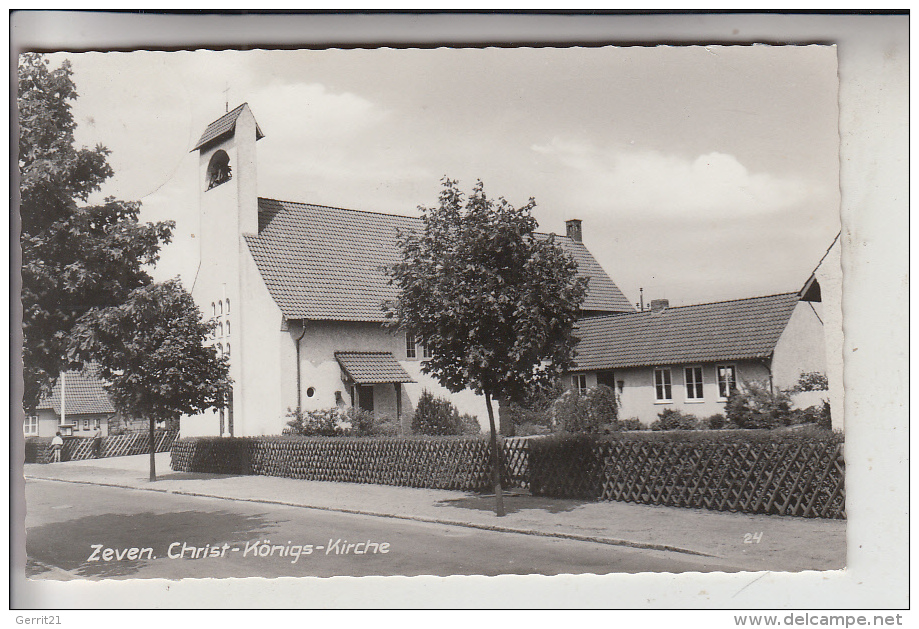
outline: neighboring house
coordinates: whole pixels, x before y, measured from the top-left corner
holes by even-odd
[[[614,389],[620,401],[619,418],[636,417],[646,424],[652,423],[663,409],[671,408],[703,418],[722,412],[731,388],[752,380],[779,389],[792,388],[802,372],[827,371],[823,324],[812,303],[799,299],[799,292],[670,308],[665,300],[654,300],[649,311],[582,319],[575,334],[580,338],[574,365],[565,381],[566,387],[584,390],[602,383]]]
[[[451,399],[462,413],[470,413],[487,423],[484,399],[467,390],[453,395],[420,370],[427,351],[412,335],[386,326],[382,303],[397,297],[397,290],[388,283],[383,267],[398,260],[397,232],[419,228],[418,218],[259,198],[256,187],[256,142],[264,136],[247,105],[242,105],[210,124],[192,150],[199,153],[200,261],[191,292],[207,318],[213,318],[217,327],[211,340],[220,354],[229,356],[233,388],[227,412],[211,412],[181,419],[182,435],[278,435],[286,425],[288,409],[312,410],[356,406],[401,420],[406,428],[416,401],[424,389]],[[567,234],[556,241],[578,261],[580,274],[590,278],[584,311],[593,316],[635,310],[581,242],[581,221],[568,221]]]
[[[843,418],[844,406],[843,364],[842,276],[840,233],[838,234],[800,292],[802,300],[813,304],[822,319],[824,326],[827,361],[826,372],[829,390],[827,393],[830,403],[832,426],[834,430],[843,430],[844,424]]]
[[[24,424],[24,436],[53,437],[58,430],[65,435],[92,437],[96,428],[100,428],[103,436],[108,435],[115,415],[115,410],[100,380],[91,375],[81,371],[69,371],[61,374],[50,395],[40,400],[34,415],[26,416]]]

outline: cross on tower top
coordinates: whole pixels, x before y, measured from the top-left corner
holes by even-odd
[[[229,87],[228,82],[224,85],[226,85],[225,89],[223,90],[225,97],[225,113],[229,112],[228,107],[228,92],[230,88]]]

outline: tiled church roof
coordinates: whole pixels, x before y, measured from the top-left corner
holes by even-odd
[[[244,103],[209,124],[190,153],[208,144],[234,132],[237,119],[242,111],[248,104]],[[263,138],[264,135],[256,122],[256,140]]]
[[[786,326],[798,301],[797,292],[706,304],[668,308],[660,312],[649,311],[582,319],[575,334],[580,340],[576,348],[577,354],[572,371],[583,371],[644,366],[695,363],[768,357],[773,351],[779,338]]]
[[[69,371],[65,373],[66,409],[67,416],[83,414],[114,413],[115,410],[100,380],[82,371]],[[50,409],[59,415],[61,411],[61,391],[62,385],[60,377],[49,395],[38,403],[37,410],[43,410]]]
[[[397,298],[397,289],[387,283],[384,267],[398,261],[397,230],[408,231],[417,229],[420,224],[419,218],[383,214],[259,198],[259,234],[245,234],[246,241],[270,293],[287,318],[300,319],[385,322],[381,303]],[[584,311],[634,312],[630,303],[583,245],[565,236],[556,236],[556,240],[578,263],[580,273],[590,278],[587,298],[581,307]]]

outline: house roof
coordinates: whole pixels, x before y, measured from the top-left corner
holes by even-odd
[[[397,299],[397,288],[389,284],[383,267],[398,261],[397,230],[410,231],[419,228],[421,220],[417,218],[259,198],[259,233],[244,235],[249,248],[273,298],[288,319],[302,319],[379,322],[386,321],[381,305],[384,301]],[[580,274],[590,278],[587,298],[581,308],[586,311],[627,312],[635,310],[583,244],[564,236],[556,236],[556,240],[578,263]]]
[[[589,371],[603,369],[761,358],[770,356],[798,301],[797,292],[776,295],[670,308],[657,312],[649,311],[582,319],[575,333],[580,339],[572,371]]]
[[[244,103],[209,124],[190,153],[212,142],[220,139],[235,132],[236,122],[243,109],[247,107],[247,103]],[[256,122],[256,140],[263,139],[264,135]]]
[[[114,413],[115,410],[103,386],[102,381],[90,374],[80,371],[67,371],[63,376],[66,395],[66,410],[67,416],[84,414],[97,414]],[[61,411],[61,401],[62,379],[59,378],[50,395],[42,399],[37,406],[38,410],[52,410],[60,416]]]
[[[346,374],[355,382],[359,384],[372,384],[404,382],[415,382],[411,377],[396,360],[392,352],[367,352],[346,351],[335,353],[335,357]]]
[[[810,276],[798,293],[802,301],[818,302],[822,301],[820,285],[816,276],[819,269],[830,252],[839,240],[841,233],[839,231],[831,244],[823,255]]]

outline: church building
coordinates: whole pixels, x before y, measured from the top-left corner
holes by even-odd
[[[477,416],[481,425],[488,425],[484,399],[469,390],[453,395],[420,370],[428,350],[410,334],[386,325],[382,303],[397,298],[396,289],[388,284],[384,267],[398,260],[397,231],[415,230],[421,222],[416,218],[258,197],[256,143],[265,136],[246,103],[209,124],[192,150],[199,155],[200,261],[191,291],[203,314],[217,323],[211,342],[229,359],[233,390],[228,410],[182,418],[182,436],[213,435],[251,436],[280,434],[287,422],[289,409],[301,408],[305,411],[354,406],[399,420],[407,434],[415,403],[425,389],[451,400],[461,412]],[[590,278],[587,298],[582,307],[586,316],[635,311],[632,306],[582,243],[580,220],[567,222],[567,235],[555,239],[579,263],[579,273]]]

